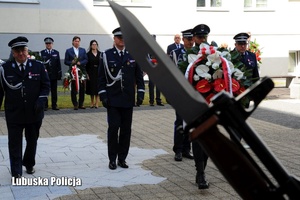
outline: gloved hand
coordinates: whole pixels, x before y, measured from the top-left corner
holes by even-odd
[[[41,113],[44,109],[46,101],[48,100],[47,97],[39,97],[38,100],[37,100],[35,105],[34,108],[35,113],[37,114]]]
[[[144,98],[144,92],[138,92],[137,94],[137,98],[136,105],[138,106],[142,105]]]
[[[101,101],[103,106],[106,108],[110,105],[108,105],[108,100],[106,92],[102,92],[104,93],[99,94],[99,97]]]
[[[108,108],[108,99],[106,98],[102,100],[102,105],[106,108]]]

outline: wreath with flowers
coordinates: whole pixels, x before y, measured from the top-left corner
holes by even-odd
[[[87,74],[85,69],[81,68],[75,64],[76,65],[72,65],[68,71],[64,74],[63,82],[63,86],[64,90],[67,89],[71,89],[71,84],[70,84],[73,79],[75,82],[75,90],[78,91],[79,91],[79,82],[81,82],[81,83],[87,79]],[[76,55],[71,63],[76,63],[80,60],[79,59]]]
[[[76,91],[79,91],[79,82],[86,80],[86,74],[81,71],[75,64],[69,71],[64,74],[63,85],[64,90],[69,89],[70,91],[71,84],[70,84],[72,80],[75,80],[75,83]]]
[[[182,61],[190,63],[185,70],[183,69],[184,63],[179,63],[179,67],[182,71],[185,71],[185,75],[186,77],[196,90],[200,92],[209,104],[210,103],[210,99],[216,94],[221,91],[224,90],[234,96],[237,96],[243,92],[247,88],[252,85],[253,81],[251,69],[247,69],[244,64],[240,60],[241,58],[239,53],[237,51],[233,51],[229,52],[227,48],[222,47],[220,48],[214,47],[204,43],[199,46],[199,50],[197,54],[194,54],[195,49],[188,51],[186,57],[186,61]],[[245,96],[242,100],[242,104],[245,106],[250,102]]]

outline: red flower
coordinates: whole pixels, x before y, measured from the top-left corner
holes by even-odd
[[[199,91],[201,93],[205,93],[211,90],[211,84],[207,81],[209,80],[203,79],[199,81],[198,82],[196,86],[197,91]]]
[[[66,77],[63,82],[63,86],[65,89],[69,87],[69,81]]]
[[[237,96],[242,93],[246,90],[244,87],[240,87],[237,91],[236,90],[234,94],[236,95],[234,96]]]
[[[155,59],[151,59],[151,61],[153,64],[157,64],[157,60]]]
[[[239,90],[240,86],[239,82],[236,80],[232,78],[232,92],[235,92]]]
[[[224,79],[219,78],[215,80],[213,84],[214,88],[214,90],[217,92],[221,92],[219,91],[225,90],[225,83]]]

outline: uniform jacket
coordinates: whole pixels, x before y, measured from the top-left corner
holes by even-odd
[[[109,106],[118,107],[133,107],[135,104],[135,91],[144,93],[145,85],[144,87],[143,72],[139,66],[126,49],[122,60],[116,48],[115,47],[105,51],[102,55],[100,61],[99,73],[98,74],[99,80],[98,85],[101,100],[107,97]]]
[[[46,63],[45,66],[47,70],[50,80],[61,80],[62,74],[61,67],[60,56],[58,51],[53,49],[49,51],[51,52],[49,54],[47,49],[40,51],[41,55],[41,56],[44,62]]]
[[[86,71],[85,68],[86,63],[87,65],[88,60],[86,52],[84,48],[79,47],[79,49],[78,58],[81,64],[78,67],[85,72]],[[65,53],[65,55],[64,64],[70,67],[71,70],[71,67],[72,61],[75,57],[75,53],[73,47],[72,47],[68,49],[67,49]]]
[[[50,85],[49,78],[44,66],[41,62],[34,60],[28,59],[26,65],[25,75],[23,76],[16,62],[14,61],[10,61],[2,65],[1,73],[0,96],[0,103],[5,94],[5,100],[4,104],[5,110],[6,121],[12,123],[17,123],[21,124],[28,123],[33,123],[42,120],[44,116],[44,111],[42,108],[39,112],[35,112],[35,108],[37,104],[42,99],[47,100],[47,96],[49,95]],[[14,89],[8,87],[7,83],[12,86],[15,86],[20,83],[22,84],[20,88]]]
[[[172,50],[177,49],[177,47],[175,43],[171,44],[167,47],[167,55],[169,55]],[[184,48],[183,44],[180,43],[180,48]]]
[[[169,55],[172,60],[173,60],[176,65],[177,65],[177,63],[184,60],[185,59],[184,56],[185,52],[186,54],[186,50],[183,48],[178,48],[180,49],[175,49],[171,51]]]
[[[252,69],[252,78],[258,78],[259,76],[258,68],[257,63],[256,55],[253,53],[249,51],[246,51],[244,55],[245,56],[242,56],[241,62],[244,63],[247,68],[248,69]]]

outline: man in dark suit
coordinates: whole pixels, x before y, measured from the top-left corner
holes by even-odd
[[[72,69],[75,74],[75,70],[78,71],[78,77],[79,81],[73,80],[72,79],[71,86],[71,99],[75,110],[81,109],[85,109],[84,104],[85,87],[86,71],[85,65],[87,64],[88,60],[88,58],[85,49],[80,47],[80,42],[81,40],[79,36],[74,36],[72,42],[73,47],[70,48],[66,50],[64,64],[68,66],[69,66],[69,72],[72,73]],[[79,90],[79,98],[77,102],[77,94]],[[71,68],[76,65],[76,68]]]
[[[162,104],[161,94],[160,90],[156,87],[155,83],[151,81],[150,76],[149,78],[148,86],[149,90],[149,100],[150,106],[154,106],[154,100],[155,100],[158,106],[164,106],[163,102]],[[155,60],[156,60],[153,56],[149,54],[148,56],[150,61],[154,64],[156,64],[152,62]],[[156,40],[156,35],[152,35],[155,40]]]
[[[170,52],[175,49],[183,48],[183,44],[180,43],[181,39],[181,36],[178,34],[177,33],[174,37],[174,43],[170,44],[167,48],[167,55],[170,55]]]
[[[241,62],[248,68],[246,69],[250,69],[252,73],[252,78],[254,78],[254,82],[259,79],[259,74],[256,56],[255,54],[247,50],[248,40],[250,36],[248,33],[240,33],[236,35],[235,35],[233,39],[235,40],[235,48],[234,50],[239,52],[241,56]]]
[[[121,30],[120,28],[117,28],[113,31],[114,47],[103,52],[100,62],[99,73],[99,95],[102,102],[103,106],[107,108],[108,132],[107,135],[108,150],[109,164],[109,168],[113,170],[117,168],[117,165],[123,168],[127,168],[126,159],[129,151],[131,132],[133,109],[135,102],[135,91],[137,91],[137,105],[141,105],[144,98],[145,89],[142,70],[129,53],[125,46]],[[116,159],[119,162],[116,164]]]
[[[189,159],[193,159],[194,157],[190,154],[191,148],[191,143],[187,134],[184,134],[183,125],[183,119],[179,116],[177,112],[175,112],[176,118],[175,122],[174,123],[174,141],[173,150],[175,154],[175,158],[174,156],[175,161],[182,161],[182,157],[188,158]],[[185,56],[187,50],[192,48],[194,44],[192,29],[190,29],[182,31],[182,40],[184,44],[184,48],[174,49],[169,55],[176,65],[178,65],[178,63],[186,62],[187,66],[188,62]]]
[[[6,122],[8,131],[8,143],[12,180],[13,181],[22,176],[22,165],[26,167],[26,172],[31,175],[35,172],[34,168],[37,143],[40,128],[42,124],[42,120],[44,116],[44,106],[49,94],[50,86],[49,78],[46,70],[43,64],[39,61],[28,59],[28,46],[27,48],[28,39],[24,37],[17,37],[9,42],[7,46],[11,47],[14,59],[13,61],[9,61],[0,67],[0,83],[0,103],[5,95],[5,103],[4,101]],[[22,146],[23,130],[25,129],[26,146],[24,156],[22,156]]]
[[[57,106],[57,80],[61,80],[62,74],[61,68],[60,57],[59,53],[57,50],[53,49],[53,44],[54,40],[50,37],[46,37],[44,40],[46,47],[46,49],[42,50],[40,53],[43,60],[48,73],[50,79],[51,93],[51,102],[52,110],[60,110]],[[48,100],[45,105],[45,110],[49,109],[48,108]]]

